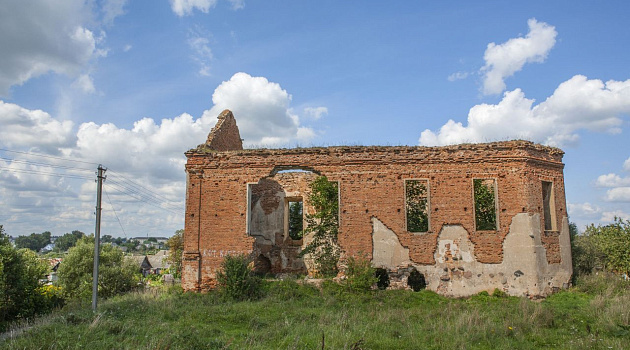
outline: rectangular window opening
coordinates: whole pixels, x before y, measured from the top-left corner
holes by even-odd
[[[304,219],[303,212],[303,202],[301,198],[295,199],[288,199],[288,234],[291,239],[296,240],[302,239],[303,223]]]
[[[474,189],[475,224],[476,230],[481,231],[497,230],[497,217],[496,194],[496,179],[473,179]]]
[[[551,182],[542,181],[543,214],[544,226],[546,231],[555,231],[556,229],[555,206],[553,186],[553,183]]]
[[[429,207],[428,184],[428,180],[405,180],[405,196],[406,218],[407,231],[417,233],[428,232],[429,228],[429,222],[428,211]]]

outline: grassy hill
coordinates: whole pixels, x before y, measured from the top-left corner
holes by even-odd
[[[612,276],[589,276],[574,289],[558,293],[540,302],[521,298],[482,294],[465,299],[448,299],[428,291],[374,291],[367,293],[350,293],[335,285],[327,285],[321,290],[299,284],[294,281],[266,282],[264,297],[256,301],[232,302],[223,300],[218,293],[199,294],[182,292],[175,288],[123,295],[101,302],[98,313],[92,314],[88,304],[74,304],[36,321],[18,335],[5,334],[0,347],[10,349],[318,349],[530,349],[540,348],[561,349],[627,349],[630,345],[630,284]]]

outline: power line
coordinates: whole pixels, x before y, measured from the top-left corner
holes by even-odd
[[[51,172],[47,172],[35,170],[25,169],[15,169],[7,167],[4,167],[0,166],[0,169],[2,169],[9,172],[18,173],[32,174],[37,175],[46,175],[59,177],[63,177],[81,179],[92,179],[92,177],[88,177],[87,175],[83,176],[75,174],[64,174]]]
[[[91,171],[93,171],[93,169],[87,168],[80,168],[62,165],[46,163],[36,162],[25,160],[12,158],[0,157],[0,159],[22,164],[41,166],[51,167],[56,168],[72,170]]]
[[[149,192],[143,190],[139,188],[131,186],[127,183],[120,182],[116,180],[112,180],[111,177],[109,183],[111,183],[125,189],[131,193],[135,194],[148,201],[160,204],[160,205],[164,204],[168,206],[172,209],[178,210],[183,209],[181,206],[173,204],[171,201],[163,197],[164,199],[158,197],[153,195]]]
[[[72,162],[88,164],[97,165],[99,165],[99,163],[90,162],[73,159],[66,158],[40,154],[28,152],[11,150],[2,148],[0,148],[0,151],[8,152],[13,153],[23,154],[40,157],[46,158],[55,159]]]
[[[108,201],[117,220],[122,230],[125,237],[126,239],[127,237],[126,233],[118,216],[113,205],[106,189],[104,189],[104,191],[108,199]]]
[[[134,187],[142,189],[147,192],[163,200],[170,202],[171,201],[167,198],[133,181],[125,177],[121,174],[114,171],[109,172],[112,173],[116,176],[120,177],[125,180],[123,180],[123,181]]]
[[[181,210],[182,208],[174,205],[157,199],[135,190],[115,181],[110,181],[109,184],[113,185],[126,194],[135,196],[133,198],[138,198],[144,202],[151,203],[161,206],[163,205],[173,210]]]
[[[160,203],[153,202],[143,199],[143,198],[133,194],[130,192],[124,191],[124,188],[121,188],[120,185],[114,184],[116,183],[108,182],[110,183],[106,183],[106,186],[113,185],[112,188],[123,194],[142,202],[160,209],[168,211],[174,214],[179,215],[180,213],[170,209],[162,207],[159,205]]]

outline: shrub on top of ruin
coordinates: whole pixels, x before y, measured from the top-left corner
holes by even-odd
[[[222,296],[228,299],[237,301],[258,299],[260,297],[261,285],[261,279],[255,274],[251,265],[251,259],[244,255],[227,255],[221,264],[221,268],[216,274],[219,290]]]
[[[348,289],[348,290],[357,292],[368,291],[377,283],[378,279],[376,276],[376,270],[372,267],[369,259],[365,255],[361,255],[356,258],[352,256],[347,259],[347,266],[345,270],[345,274],[347,278],[343,282]]]
[[[302,236],[310,236],[312,239],[301,252],[300,256],[308,255],[313,262],[318,276],[325,277],[332,277],[337,275],[338,271],[337,265],[340,255],[340,248],[338,244],[338,229],[339,225],[338,210],[338,184],[335,182],[331,182],[324,176],[320,176],[311,183],[311,193],[308,199],[309,204],[315,209],[315,213],[306,215],[306,227],[302,232]]]

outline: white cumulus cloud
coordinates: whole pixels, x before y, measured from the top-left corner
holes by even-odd
[[[304,114],[305,116],[314,120],[318,120],[323,116],[328,114],[328,109],[327,107],[323,107],[319,106],[321,107],[308,107],[304,108]]]
[[[107,50],[101,47],[104,43],[107,34],[101,28],[112,23],[115,17],[122,15],[127,0],[106,0],[99,2],[80,0],[51,1],[47,0],[5,0],[0,2],[0,75],[0,96],[7,96],[12,86],[23,84],[30,79],[52,72],[65,75],[71,78],[76,78],[85,73],[86,69],[100,57],[106,56]]]
[[[0,101],[0,138],[0,144],[9,148],[22,148],[24,147],[54,154],[58,153],[60,148],[71,146],[74,142],[76,138],[73,132],[73,123],[70,121],[60,121],[54,118],[44,111],[38,110],[29,110],[15,104]]]
[[[213,106],[197,119],[186,113],[175,117],[156,120],[149,118],[138,119],[129,129],[109,123],[84,122],[75,129],[72,122],[60,120],[41,110],[30,110],[17,105],[0,101],[0,146],[22,152],[10,153],[13,160],[0,160],[0,221],[6,224],[4,228],[14,230],[24,227],[24,232],[10,232],[15,235],[28,232],[31,226],[20,226],[20,221],[28,214],[30,225],[48,224],[47,228],[57,234],[64,234],[56,230],[82,229],[89,233],[94,221],[84,222],[92,218],[95,191],[94,171],[98,162],[107,167],[104,198],[103,234],[122,235],[118,218],[128,231],[149,230],[168,234],[182,227],[185,186],[185,151],[204,142],[222,110],[227,108],[234,112],[243,138],[251,145],[284,145],[290,142],[307,142],[318,135],[314,130],[300,124],[300,118],[290,107],[291,95],[278,84],[261,77],[253,77],[245,73],[237,73],[215,89],[212,98]],[[58,157],[29,158],[23,151],[52,154]],[[80,163],[63,161],[59,157],[75,160]],[[140,184],[144,189],[139,188],[130,181]],[[119,216],[113,215],[112,206]]]
[[[624,220],[630,220],[630,214],[625,212],[621,210],[615,210],[613,211],[609,211],[603,212],[600,221],[605,222],[613,222],[615,218],[620,218]]]
[[[596,185],[599,187],[611,187],[630,186],[630,177],[620,177],[619,175],[612,173],[608,174],[599,176],[596,181]]]
[[[242,137],[247,145],[278,146],[295,140],[303,142],[309,141],[315,134],[311,130],[300,125],[300,118],[290,109],[291,95],[277,83],[271,82],[264,77],[253,77],[248,74],[240,72],[233,75],[229,81],[225,81],[216,88],[212,97],[214,105],[211,109],[204,112],[203,117],[215,119],[222,110],[229,109],[234,113]]]
[[[481,70],[484,76],[483,81],[483,94],[500,94],[506,87],[504,80],[523,68],[526,63],[539,62],[543,62],[555,44],[557,33],[554,27],[543,22],[539,22],[533,18],[528,20],[529,32],[525,37],[513,38],[502,44],[489,43],[484,55],[485,65]]]
[[[204,13],[208,13],[210,9],[216,6],[217,0],[170,0],[172,10],[176,14],[181,17],[192,14],[193,10],[196,9]]]
[[[95,92],[96,91],[94,85],[92,77],[88,74],[82,74],[73,82],[72,86],[79,89],[85,93],[86,93],[90,94]]]
[[[630,202],[630,187],[616,187],[607,191],[605,200],[612,202]]]
[[[419,141],[420,145],[442,145],[469,142],[484,142],[520,138],[555,146],[561,146],[575,142],[579,139],[578,130],[584,130],[613,133],[619,133],[622,122],[620,116],[630,113],[630,79],[625,81],[609,81],[605,83],[597,79],[589,79],[581,75],[576,75],[558,86],[554,93],[543,102],[534,106],[534,99],[528,99],[520,89],[505,92],[502,100],[497,104],[482,104],[472,107],[469,112],[466,125],[450,120],[435,133],[428,129],[422,132]]]

